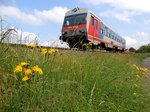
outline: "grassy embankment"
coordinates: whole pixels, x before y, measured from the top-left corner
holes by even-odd
[[[0,107],[2,111],[9,112],[40,112],[44,111],[53,112],[114,112],[145,112],[146,105],[149,101],[144,90],[145,87],[143,83],[145,76],[137,73],[132,64],[140,65],[142,59],[150,55],[150,54],[122,54],[118,53],[114,54],[106,54],[98,52],[89,52],[67,51],[59,51],[55,54],[47,55],[42,55],[37,48],[32,49],[19,47],[3,46],[1,44],[0,49]],[[30,79],[27,81],[21,81],[24,74],[23,72],[14,74],[15,66],[22,62],[28,62],[29,66],[25,69],[38,65],[42,69],[43,73],[42,75],[35,73],[30,74]]]

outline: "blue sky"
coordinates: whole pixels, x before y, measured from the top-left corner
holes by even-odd
[[[91,10],[93,12],[108,25],[125,38],[127,42],[127,47],[131,47],[132,46],[136,48],[137,48],[142,45],[150,43],[150,0],[6,0],[0,0],[0,16],[2,16],[11,26],[15,26],[18,28],[23,29],[23,31],[27,32],[31,32],[36,34],[40,36],[40,40],[43,42],[50,41],[54,41],[58,39],[61,34],[61,30],[62,24],[64,17],[65,12],[76,7],[87,8]]]

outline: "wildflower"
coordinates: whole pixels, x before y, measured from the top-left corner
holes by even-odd
[[[21,79],[24,81],[30,80],[29,79],[29,77],[27,76],[25,76]]]
[[[17,65],[14,70],[14,73],[17,73],[22,72],[23,68],[21,67],[23,66]]]
[[[55,52],[58,52],[58,49],[55,49]]]
[[[93,44],[93,42],[89,42],[89,45],[92,46]]]
[[[47,49],[46,48],[42,48],[41,50],[41,54],[45,55],[47,53]]]
[[[49,55],[54,54],[59,51],[57,50],[59,49],[52,49],[48,51],[48,53]]]
[[[81,40],[80,44],[82,45],[83,43]]]
[[[55,49],[51,49],[51,52],[54,53],[55,53]]]
[[[26,69],[25,71],[25,75],[31,75],[32,73],[32,69]]]
[[[143,68],[144,71],[147,72],[148,72],[148,69],[147,68]]]
[[[26,46],[29,48],[34,49],[32,48],[36,48],[36,45],[32,44],[27,44]]]
[[[48,52],[49,55],[53,54],[53,53],[50,49]]]
[[[41,68],[40,67],[37,71],[38,74],[41,75],[43,74],[43,72]]]
[[[37,66],[39,65],[36,65],[32,67],[32,69],[33,71],[38,73],[40,75],[44,74],[43,73],[42,69]]]
[[[140,75],[144,75],[146,78],[148,75],[148,69],[146,68],[139,68],[139,70],[138,70]]]
[[[20,66],[25,67],[29,65],[30,64],[26,62],[22,62],[21,61]]]
[[[139,72],[140,68],[137,66],[136,67],[136,68]]]
[[[132,67],[137,67],[137,65],[133,64]]]

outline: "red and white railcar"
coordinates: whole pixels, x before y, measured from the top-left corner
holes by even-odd
[[[67,12],[65,15],[64,21],[62,29],[62,34],[60,37],[61,40],[68,43],[71,48],[74,47],[78,47],[78,46],[81,41],[84,43],[86,43],[93,42],[94,46],[96,46],[100,45],[102,48],[107,49],[111,49],[120,50],[124,51],[125,47],[125,39],[124,39],[118,34],[109,27],[101,20],[89,10],[84,8],[76,8]]]

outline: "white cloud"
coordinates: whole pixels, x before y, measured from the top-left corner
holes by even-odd
[[[130,19],[133,14],[134,13],[130,13],[126,11],[122,12],[108,11],[104,11],[106,12],[102,12],[101,11],[100,16],[109,17],[115,18],[121,21],[123,21],[129,23],[131,22],[131,19]]]
[[[105,4],[105,5],[109,5],[107,7],[112,9],[108,9],[108,11],[101,12],[100,15],[103,16],[111,17],[116,19],[122,21],[129,23],[131,22],[131,18],[136,15],[141,15],[146,13],[150,14],[150,0],[79,0],[80,2],[90,5],[96,5],[100,7]]]
[[[92,5],[91,4],[95,5],[108,4],[113,7],[117,9],[123,9],[133,11],[146,13],[150,13],[150,1],[148,0],[81,0],[79,1],[83,2],[87,4],[88,4]]]
[[[148,25],[149,23],[150,25],[150,19],[146,20],[145,19],[144,24]]]
[[[127,48],[134,47],[135,48],[136,47],[137,49],[137,45],[135,44],[137,44],[137,40],[130,37],[124,36],[123,37],[126,41],[126,46]]]
[[[150,43],[150,34],[148,34],[144,32],[138,32],[134,34],[130,37],[124,36],[124,37],[126,40],[126,44],[127,48],[133,47],[137,49],[141,46],[144,45],[146,45]]]
[[[53,23],[60,23],[60,25],[63,21],[65,14],[69,9],[60,7],[54,7],[54,8],[50,10],[46,10],[40,11],[36,10],[34,11],[35,15],[35,16],[39,18],[47,21],[51,21]]]
[[[29,13],[22,11],[19,9],[15,7],[10,6],[0,5],[0,15],[5,16],[11,17],[13,18],[24,22],[27,23],[34,25],[39,25],[46,24],[48,22],[59,24],[61,24],[63,20],[65,13],[69,10],[65,7],[53,7],[52,9],[40,11],[36,9],[32,12],[34,13]]]

